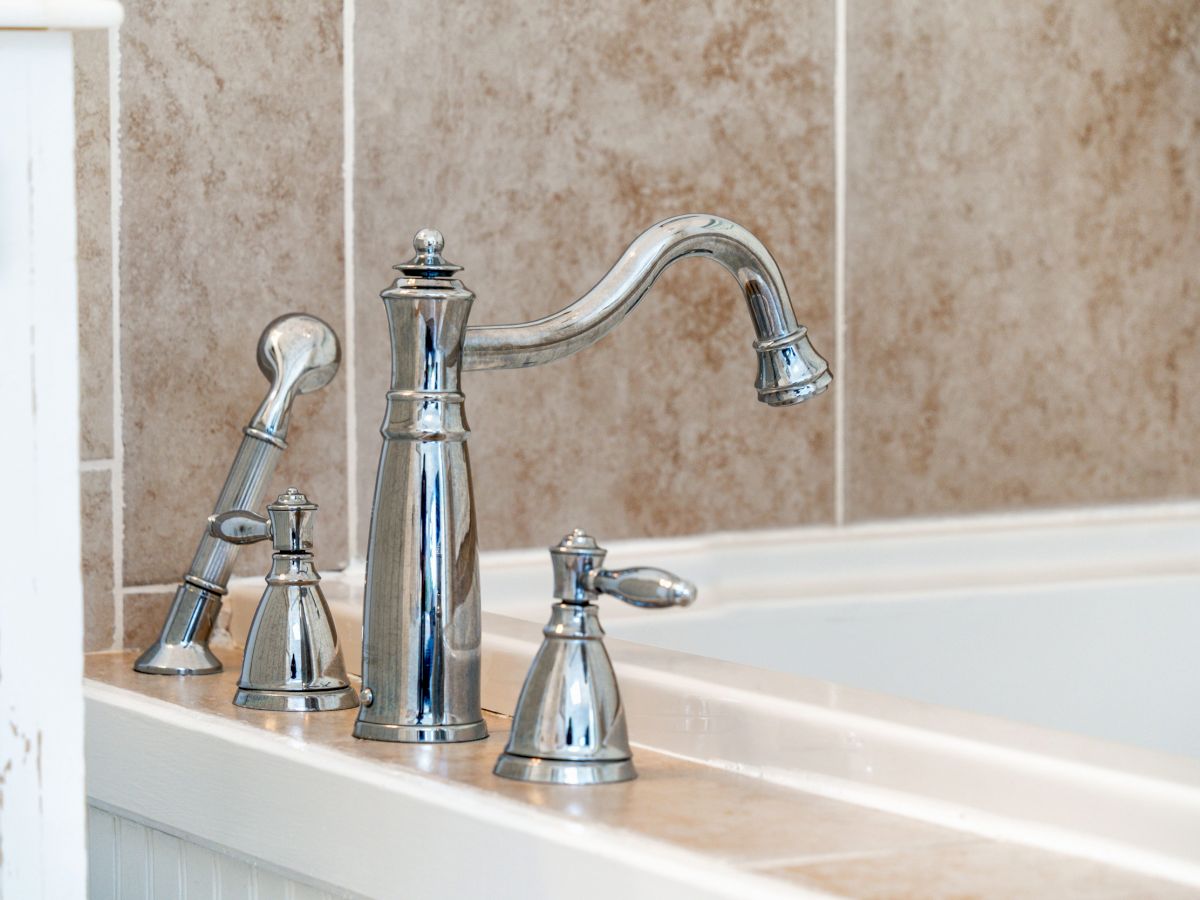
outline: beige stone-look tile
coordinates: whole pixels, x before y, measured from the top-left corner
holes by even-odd
[[[973,3],[910,2],[849,4],[847,239],[847,510],[852,518],[971,512],[990,509],[1180,497],[1200,490],[1200,277],[1200,7],[1191,2],[1006,3],[1001,0]]]
[[[1001,842],[978,840],[954,844],[910,849],[892,853],[765,870],[764,874],[780,877],[806,887],[816,888],[840,896],[872,900],[1012,900],[1037,897],[1088,900],[1113,900],[1195,898],[1196,890],[1111,866]]]
[[[115,606],[113,552],[111,471],[87,471],[81,473],[80,482],[81,517],[81,547],[84,617],[84,651],[104,650],[113,647]]]
[[[254,359],[259,332],[270,320],[288,311],[317,314],[342,333],[343,279],[341,6],[334,0],[306,3],[154,0],[129,6],[121,33],[122,208],[121,213],[121,323],[125,461],[125,581],[130,585],[173,582],[187,568],[247,423],[268,389]],[[294,483],[322,505],[317,558],[322,568],[335,569],[346,559],[345,446],[345,379],[342,375],[323,391],[297,399],[286,453],[268,487],[268,498]],[[265,572],[270,550],[261,545],[242,551],[238,572]]]
[[[80,428],[81,458],[86,460],[112,458],[113,452],[112,238],[111,219],[108,31],[82,31],[74,33],[76,142],[77,251],[80,373]]]
[[[461,278],[477,295],[471,318],[477,324],[523,321],[553,312],[588,290],[645,227],[683,212],[712,212],[739,221],[757,234],[775,255],[816,348],[832,356],[833,110],[833,5],[826,2],[711,3],[550,0],[487,4],[463,16],[455,7],[396,0],[359,4],[356,28],[355,294],[357,299],[360,538],[365,546],[389,368],[385,316],[378,294],[395,277],[389,266],[412,255],[411,236],[422,225],[436,226],[446,234],[446,256],[465,267]],[[756,402],[753,330],[734,280],[712,263],[690,259],[668,270],[627,322],[593,348],[543,369],[465,375],[480,541],[487,548],[548,544],[574,525],[586,526],[602,539],[827,522],[833,516],[833,400],[827,396],[801,408],[772,410]]]
[[[158,637],[175,592],[171,591],[141,591],[125,593],[122,600],[123,606],[123,647],[131,651],[140,652],[150,645]]]

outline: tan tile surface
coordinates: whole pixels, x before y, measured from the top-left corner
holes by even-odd
[[[240,431],[261,401],[268,385],[255,364],[256,341],[263,326],[282,313],[297,310],[318,314],[342,333],[342,152],[340,4],[331,0],[309,3],[153,0],[129,6],[121,33],[122,215],[122,345],[125,457],[125,576],[128,585],[174,582],[185,569],[241,439]],[[287,453],[268,489],[273,494],[294,482],[322,505],[319,561],[330,570],[345,560],[345,378],[339,378],[324,391],[297,400]],[[264,572],[269,552],[261,545],[241,554],[239,572]]]
[[[444,746],[397,744],[355,740],[350,734],[356,711],[301,715],[247,711],[231,705],[237,682],[238,654],[218,649],[227,667],[220,675],[179,679],[133,673],[134,653],[91,654],[86,660],[87,677],[206,713],[337,750],[357,758],[498,794],[588,824],[620,830],[746,867],[748,871],[853,898],[972,898],[1027,897],[1086,898],[1187,896],[1172,885],[1098,864],[997,842],[974,839],[962,833],[785,788],[645,750],[635,751],[638,780],[594,789],[530,785],[494,777],[490,771],[506,740],[510,718],[485,714],[491,734],[486,741]],[[809,865],[778,862],[808,857]]]
[[[590,288],[640,231],[668,215],[696,211],[722,214],[751,228],[775,254],[817,348],[832,356],[832,127],[833,5],[826,2],[713,3],[556,0],[493,3],[465,17],[453,6],[396,0],[359,4],[356,31],[356,267],[360,505],[364,545],[377,459],[388,359],[384,313],[377,294],[393,277],[388,266],[411,255],[411,234],[427,223],[445,232],[448,258],[464,266],[463,281],[479,295],[471,319],[478,324],[523,320],[551,313]],[[734,282],[716,266],[692,259],[669,271],[628,321],[600,344],[564,362],[536,370],[469,374],[466,385],[481,545],[490,548],[546,544],[577,523],[607,539],[829,521],[832,516],[832,401],[828,396],[800,409],[771,410],[755,401],[752,329]]]
[[[147,647],[158,637],[174,594],[174,590],[126,593],[123,597],[123,645],[126,649],[139,652]]]
[[[82,31],[74,33],[75,77],[76,88],[77,254],[80,370],[80,447],[82,459],[100,459],[113,457],[112,256],[110,170],[108,33],[104,31]]]
[[[821,889],[836,895],[871,900],[1012,900],[1019,898],[1092,898],[1110,900],[1195,898],[1196,890],[1089,861],[1006,843],[982,840],[948,845],[914,848],[886,854],[768,870],[767,874],[783,877],[803,886]]]
[[[1200,278],[1200,7],[1193,2],[1125,3],[907,2],[850,4],[849,19],[847,370],[846,374],[848,513],[855,518],[1176,497],[1200,492]]]
[[[82,575],[84,611],[84,647],[86,651],[105,650],[114,647],[114,623],[115,601],[113,578],[112,503],[111,473],[107,471],[88,471],[80,474]]]

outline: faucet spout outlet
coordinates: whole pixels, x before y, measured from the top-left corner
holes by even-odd
[[[473,500],[466,443],[469,432],[460,389],[461,349],[473,296],[453,274],[460,269],[441,258],[442,235],[428,229],[417,233],[414,259],[396,267],[402,273],[382,296],[387,313],[392,345],[392,377],[381,434],[383,438],[371,519],[364,600],[363,699],[353,733],[358,738],[403,742],[450,742],[476,740],[488,736],[480,706],[480,605]]]

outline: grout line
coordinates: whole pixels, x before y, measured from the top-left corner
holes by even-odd
[[[113,649],[119,650],[124,648],[123,557],[124,517],[124,483],[123,400],[121,361],[120,242],[120,214],[122,205],[120,139],[120,57],[119,26],[114,26],[108,30],[109,54],[110,217],[111,247],[113,425],[112,429],[113,452],[112,467],[112,524],[114,607]]]
[[[835,357],[842,382],[834,392],[835,432],[834,468],[835,490],[835,524],[840,527],[846,523],[846,412],[845,403],[847,366],[846,361],[845,283],[846,265],[846,127],[847,76],[846,65],[847,41],[847,0],[835,0],[835,75],[834,98],[835,185],[835,256],[834,279],[835,301]]]
[[[346,389],[346,458],[347,562],[356,559],[358,545],[358,499],[356,343],[354,288],[355,241],[354,192],[355,118],[354,93],[354,50],[355,0],[344,0],[342,26],[343,34],[343,192],[344,268],[344,361]]]
[[[110,458],[106,459],[89,459],[81,460],[79,468],[81,472],[110,472],[114,466],[114,461]]]
[[[172,583],[152,584],[124,586],[120,589],[122,596],[125,596],[148,593],[173,593],[179,588],[179,582]],[[244,576],[253,580],[261,581],[261,578],[255,579],[250,576]]]

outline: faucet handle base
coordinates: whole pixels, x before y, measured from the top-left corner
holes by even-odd
[[[235,695],[234,704],[240,707],[262,711],[295,712],[311,712],[355,709],[360,705],[356,691],[348,686],[340,689],[300,691],[239,689]]]
[[[599,761],[580,761],[527,757],[505,752],[499,757],[493,771],[496,776],[533,783],[569,785],[586,785],[616,783],[636,779],[637,773],[631,759]]]
[[[355,724],[353,732],[354,737],[362,739],[409,743],[442,743],[465,742],[480,740],[489,736],[486,724],[482,719],[476,722],[461,724],[431,725],[393,724],[364,721],[360,718]]]

